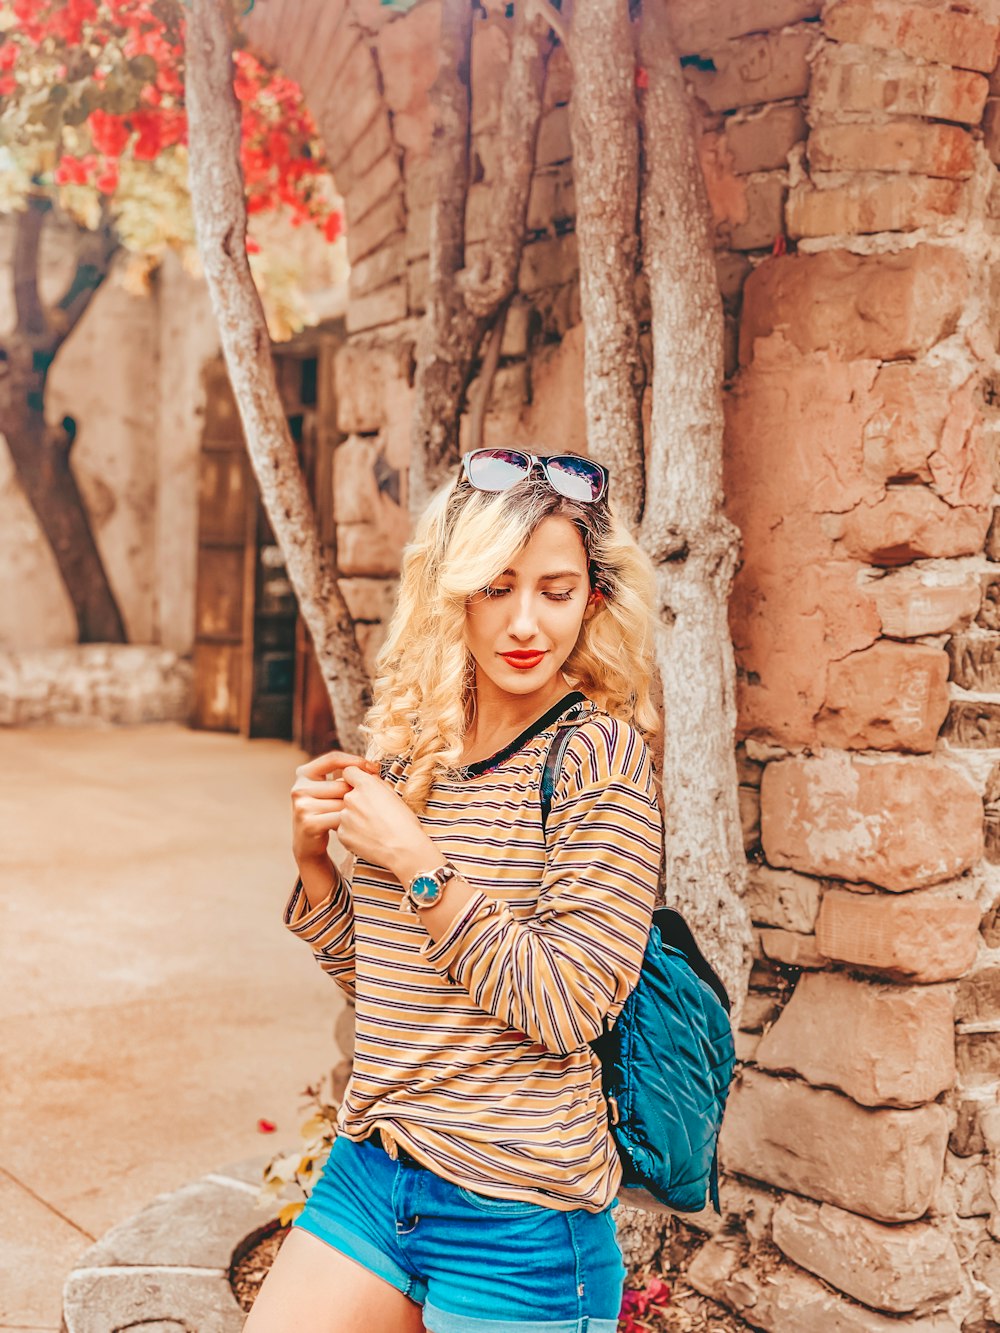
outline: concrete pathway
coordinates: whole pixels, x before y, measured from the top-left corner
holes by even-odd
[[[159,1195],[228,1163],[297,1142],[303,1088],[336,1062],[331,1029],[341,1007],[339,990],[281,924],[280,913],[295,874],[289,847],[289,789],[302,753],[282,742],[255,741],[163,725],[116,729],[49,729],[0,732],[0,1225],[0,1330],[59,1330],[63,1279],[94,1239]],[[277,1123],[275,1135],[258,1133],[259,1117]]]

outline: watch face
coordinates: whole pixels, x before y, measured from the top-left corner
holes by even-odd
[[[411,900],[418,906],[427,906],[435,904],[443,893],[443,886],[431,875],[423,875],[416,878],[412,883],[409,890]]]

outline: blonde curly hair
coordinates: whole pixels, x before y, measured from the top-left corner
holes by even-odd
[[[649,744],[654,744],[662,724],[651,697],[654,674],[654,576],[651,562],[610,503],[584,504],[566,498],[532,477],[499,494],[475,490],[460,475],[434,494],[403,553],[397,604],[375,664],[373,700],[360,730],[368,737],[368,759],[408,755],[411,764],[398,793],[416,814],[422,813],[435,778],[461,764],[464,737],[475,711],[475,663],[465,641],[466,601],[501,575],[546,517],[559,514],[574,524],[583,542],[592,586],[604,594],[598,611],[583,623],[577,642],[562,669],[564,674],[600,708],[634,726]]]

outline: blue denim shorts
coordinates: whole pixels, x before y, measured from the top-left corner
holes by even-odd
[[[357,1145],[340,1134],[306,1204],[292,1225],[306,1230],[393,1285],[423,1307],[423,1322],[429,1333],[617,1333],[625,1274],[613,1213],[617,1198],[602,1212],[556,1210],[529,1202],[492,1198],[446,1181],[412,1159],[396,1161],[370,1140]]]

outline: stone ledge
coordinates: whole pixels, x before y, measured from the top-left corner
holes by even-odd
[[[145,1208],[109,1231],[82,1256],[64,1284],[62,1333],[105,1333],[112,1328],[123,1333],[131,1328],[197,1329],[201,1333],[239,1333],[246,1319],[229,1284],[230,1267],[276,1222],[280,1200],[269,1211],[257,1205],[258,1182],[272,1153],[232,1164],[152,1200]]]
[[[193,703],[193,663],[170,650],[154,645],[85,644],[59,648],[0,652],[0,726],[130,724],[169,721],[187,724]]]

